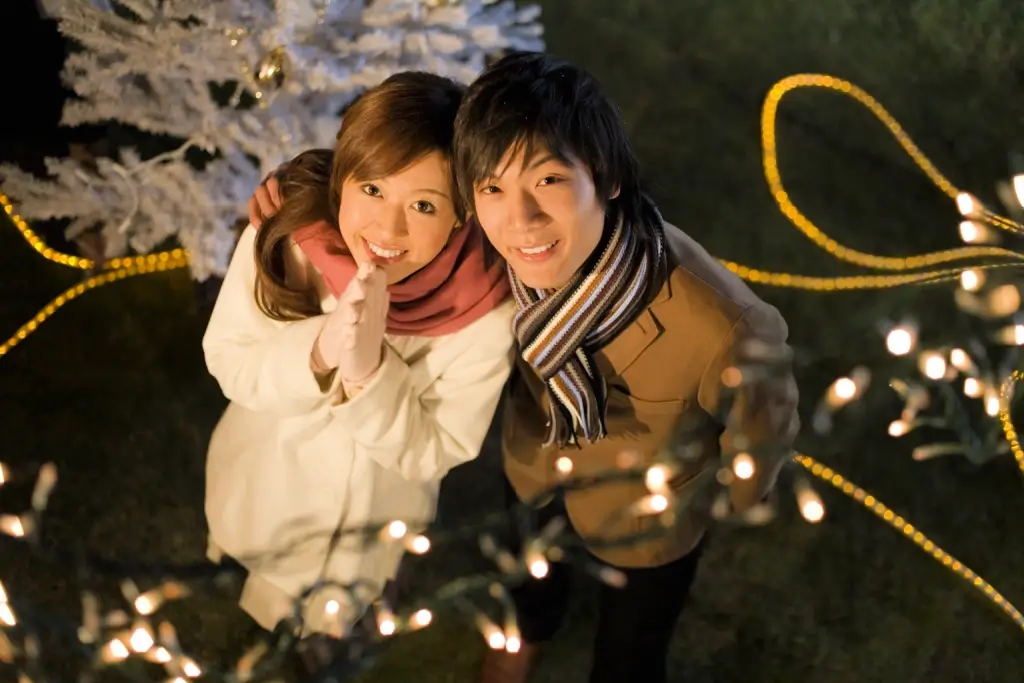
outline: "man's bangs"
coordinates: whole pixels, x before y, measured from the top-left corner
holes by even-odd
[[[480,148],[472,154],[471,183],[475,187],[490,178],[502,176],[516,157],[522,152],[523,157],[522,162],[524,168],[528,167],[536,158],[538,154],[552,154],[565,163],[570,163],[571,154],[567,153],[565,139],[549,126],[537,124],[529,128],[517,127],[502,135],[484,136],[481,140]]]

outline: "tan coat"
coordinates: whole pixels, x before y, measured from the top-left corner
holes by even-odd
[[[563,456],[572,459],[572,476],[599,475],[622,464],[624,452],[640,459],[631,466],[648,467],[682,418],[693,425],[693,440],[701,444],[700,454],[673,481],[675,494],[682,493],[697,474],[720,466],[723,452],[727,454],[740,431],[753,444],[783,444],[768,461],[758,460],[754,478],[732,484],[730,493],[734,510],[741,513],[760,501],[772,487],[798,428],[796,385],[790,372],[769,391],[748,391],[737,396],[728,430],[715,417],[723,371],[731,365],[740,340],[755,338],[773,345],[784,344],[789,330],[779,311],[759,299],[739,278],[724,268],[698,244],[673,226],[666,226],[669,252],[669,278],[648,308],[606,347],[595,354],[595,361],[609,385],[606,418],[608,437],[596,443],[559,449],[542,445],[547,433],[548,398],[541,380],[521,359],[508,386],[502,422],[502,447],[505,472],[521,500],[534,500],[559,480],[556,461]],[[650,494],[643,481],[620,481],[568,492],[565,501],[572,523],[583,538],[618,539],[656,529],[657,518],[626,513],[630,505]],[[658,566],[677,559],[694,548],[706,529],[707,512],[690,507],[675,517],[672,527],[652,540],[614,547],[587,546],[601,560],[622,568]]]

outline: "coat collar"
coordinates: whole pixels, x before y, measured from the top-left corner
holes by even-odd
[[[642,355],[653,342],[660,337],[665,329],[661,321],[665,317],[658,314],[663,313],[673,299],[673,292],[675,268],[671,264],[665,282],[650,304],[641,312],[633,322],[624,329],[602,349],[595,354],[595,360],[601,373],[606,376],[619,376]]]

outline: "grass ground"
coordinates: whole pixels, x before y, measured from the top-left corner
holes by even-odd
[[[794,231],[774,207],[761,177],[758,119],[761,99],[775,79],[799,71],[822,71],[852,79],[883,100],[948,175],[983,195],[1004,172],[1003,154],[1020,130],[1015,44],[1001,41],[1000,26],[1011,25],[1009,2],[982,2],[968,12],[948,3],[911,2],[882,16],[867,1],[666,3],[662,0],[543,1],[549,49],[593,69],[620,103],[647,175],[667,218],[705,242],[714,254],[765,268],[821,275],[848,272]],[[199,344],[205,321],[186,275],[172,272],[101,288],[63,310],[0,362],[2,459],[11,462],[54,460],[63,478],[48,520],[54,542],[80,541],[111,556],[188,561],[203,558],[202,477],[206,441],[225,403],[205,371]],[[1017,682],[1024,663],[1021,631],[962,582],[853,502],[823,490],[830,516],[819,526],[804,525],[790,509],[768,529],[720,532],[710,547],[672,649],[673,673],[683,681],[834,682],[854,681]],[[783,106],[787,116],[780,133],[784,177],[795,201],[839,241],[872,252],[898,255],[955,245],[955,217],[949,204],[897,152],[878,124],[854,104],[831,93],[798,93]],[[1008,459],[978,469],[956,459],[914,464],[907,448],[884,437],[895,406],[879,391],[832,441],[805,440],[804,449],[872,491],[1021,605],[1024,544],[1014,524],[1024,516],[1020,477]],[[801,372],[804,400],[810,406],[830,379],[858,362],[879,361],[875,321],[885,315],[915,310],[931,332],[955,330],[947,290],[819,294],[766,290],[761,292],[788,315],[795,343],[805,354]],[[470,681],[484,646],[467,623],[441,618],[436,626],[399,642],[361,683]],[[0,231],[0,329],[13,330],[79,275],[41,260],[7,227]],[[249,625],[228,596],[213,594],[182,604],[177,621],[185,639],[207,655],[236,648]],[[564,636],[547,652],[536,680],[563,683],[585,680],[593,606],[583,582]],[[442,495],[442,525],[452,525],[494,507],[496,458],[491,447],[479,460],[452,473]],[[66,570],[49,570],[17,554],[0,558],[0,574],[11,592],[52,607],[73,606],[76,595]],[[477,566],[471,555],[451,553],[425,563],[422,587]]]

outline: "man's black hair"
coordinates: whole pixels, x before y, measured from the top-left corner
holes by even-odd
[[[616,107],[601,89],[596,79],[585,70],[545,53],[513,52],[488,67],[466,91],[456,121],[454,158],[459,189],[467,207],[474,207],[473,190],[481,182],[505,170],[497,167],[510,151],[524,150],[527,163],[539,152],[549,152],[567,163],[580,162],[590,171],[598,196],[611,208],[619,208],[628,222],[642,220],[643,210],[638,165]],[[617,191],[619,196],[609,202],[608,198]]]

